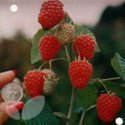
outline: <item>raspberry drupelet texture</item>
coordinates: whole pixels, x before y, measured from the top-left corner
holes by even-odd
[[[41,57],[43,61],[48,61],[54,58],[59,51],[60,49],[61,44],[60,43],[57,37],[55,36],[45,36],[41,38],[39,42],[39,49]]]
[[[95,46],[94,38],[89,36],[90,35],[83,36],[85,35],[82,35],[78,37],[73,41],[75,43],[73,44],[75,52],[78,56],[80,54],[81,59],[85,59],[84,58],[87,60],[93,59],[91,58],[94,56],[94,52]]]
[[[48,29],[53,27],[59,23],[65,16],[65,13],[63,9],[63,4],[58,0],[47,0],[49,1],[45,1],[41,6],[40,12],[38,16],[38,22],[42,25],[43,29]]]
[[[58,37],[60,42],[61,42],[62,45],[68,44],[70,40],[72,40],[74,37],[75,29],[74,31],[74,26],[68,23],[67,23],[60,25],[60,27],[58,29],[57,33],[57,37]]]
[[[85,61],[74,61],[70,64],[69,69],[69,76],[71,81],[74,86],[75,87],[79,89],[81,89],[85,87],[88,83],[91,78],[92,73],[93,69],[92,65],[89,63]]]
[[[36,70],[32,71],[33,70],[29,71],[28,71],[24,78],[26,90],[28,94],[30,97],[34,97],[42,95],[44,82],[45,81],[44,78],[45,74],[43,72],[39,71],[34,71]]]
[[[111,122],[115,119],[115,116],[116,118],[118,112],[120,111],[122,104],[122,100],[114,95],[113,94],[109,95],[111,94],[101,94],[98,99],[96,105],[97,111],[99,118],[104,122],[108,122],[106,123]]]

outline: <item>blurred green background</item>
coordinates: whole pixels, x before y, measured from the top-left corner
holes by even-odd
[[[111,66],[110,62],[116,52],[120,52],[119,53],[125,60],[125,3],[122,4],[118,6],[109,6],[104,10],[98,23],[93,27],[88,26],[89,29],[94,33],[99,47],[101,51],[95,52],[95,55],[91,62],[92,63],[94,68],[93,77],[94,78],[100,77],[101,78],[106,78],[118,76],[118,75]],[[0,72],[12,69],[16,69],[18,73],[17,72],[17,76],[22,82],[24,76],[28,70],[33,70],[31,69],[37,68],[41,65],[41,61],[33,65],[31,65],[30,59],[30,55],[32,43],[32,39],[27,37],[23,31],[19,30],[11,37],[9,38],[1,38],[0,41]],[[62,112],[65,114],[67,114],[70,99],[71,91],[71,86],[70,81],[68,77],[68,66],[66,62],[60,61],[56,61],[58,62],[53,63],[53,69],[60,78],[58,85],[55,92],[52,96],[46,97],[46,99],[50,106],[54,112]],[[74,111],[75,112],[73,116],[73,121],[72,125],[78,125],[79,117],[81,114],[82,109],[87,107],[81,107],[82,103],[84,103],[83,105],[88,107],[96,103],[96,98],[101,92],[101,86],[100,88],[98,84],[92,85],[94,84],[90,84],[90,85],[86,87],[84,91],[82,93],[83,95],[79,100],[79,96]],[[118,91],[118,95],[123,98],[123,107],[121,111],[118,115],[118,116],[123,118],[125,121],[125,94],[123,91],[125,90],[124,81],[115,81],[115,83],[111,82],[110,85],[107,82],[106,84],[109,89],[113,89],[114,91]],[[83,125],[108,125],[107,123],[102,123],[99,119],[97,115],[96,109],[93,109],[86,113],[85,119]],[[58,57],[65,56],[64,52],[64,48],[61,48],[61,52],[56,56]],[[65,121],[61,120],[59,125],[65,125]],[[115,125],[115,121],[111,122],[113,123],[109,123],[109,125]],[[114,85],[119,84],[120,86],[116,86]],[[47,65],[44,67],[48,67]]]

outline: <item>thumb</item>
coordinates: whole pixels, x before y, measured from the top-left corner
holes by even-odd
[[[9,119],[9,116],[7,112],[8,112],[12,114],[16,113],[17,109],[19,111],[20,110],[24,107],[24,103],[22,102],[2,102],[4,103],[0,103],[0,125],[2,125],[5,121]],[[8,110],[9,111],[7,111],[7,110]]]

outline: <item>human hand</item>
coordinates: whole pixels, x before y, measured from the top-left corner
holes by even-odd
[[[5,121],[9,119],[9,115],[8,115],[7,111],[8,109],[11,113],[15,113],[17,110],[15,112],[15,109],[21,110],[24,106],[24,103],[22,102],[11,102],[13,101],[9,102],[4,102],[1,96],[1,92],[0,94],[0,125],[2,125]],[[1,88],[5,85],[11,82],[12,82],[15,77],[16,72],[14,69],[13,71],[9,71],[0,73],[0,88]]]

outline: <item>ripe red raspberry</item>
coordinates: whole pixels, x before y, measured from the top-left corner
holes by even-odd
[[[85,35],[82,35],[78,37],[73,41],[74,43],[73,45],[74,47],[75,52],[78,56],[80,54],[81,59],[82,59],[86,58],[84,59],[89,60],[93,57],[94,54],[94,50],[95,46],[94,38],[89,36],[90,35],[83,36]]]
[[[107,94],[101,94],[98,99],[97,102],[96,106],[97,108],[97,112],[100,119],[104,122],[112,122],[115,118],[117,115],[117,114],[121,108],[122,104],[122,100],[114,95],[112,93],[111,95]]]
[[[26,90],[29,96],[32,97],[38,96],[42,94],[43,90],[44,80],[45,82],[44,78],[45,74],[44,73],[40,71],[34,71],[36,70],[32,71],[28,71],[24,78],[25,86],[26,86]]]
[[[93,68],[91,64],[85,61],[74,61],[70,64],[69,69],[69,76],[72,83],[76,88],[81,89],[85,87],[88,83],[90,79],[92,74]]]
[[[48,61],[54,58],[59,51],[60,49],[60,43],[57,37],[55,36],[45,36],[41,38],[39,42],[39,49],[42,60],[47,61]]]
[[[49,1],[45,1],[41,6],[40,12],[38,17],[38,21],[42,26],[44,29],[48,29],[54,27],[56,25],[64,18],[65,14],[63,8],[63,4],[58,0],[47,0]]]

